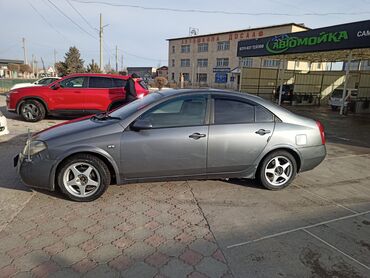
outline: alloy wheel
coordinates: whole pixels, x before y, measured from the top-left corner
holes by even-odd
[[[293,172],[293,168],[292,163],[287,157],[283,156],[277,156],[273,158],[266,164],[265,171],[264,169],[266,179],[272,186],[279,187],[283,185],[288,182],[291,177]]]

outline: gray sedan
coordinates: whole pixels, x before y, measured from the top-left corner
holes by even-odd
[[[176,90],[154,93],[110,113],[104,113],[67,122],[36,134],[28,140],[24,149],[15,159],[15,163],[24,182],[31,186],[52,190],[58,187],[71,199],[77,201],[91,201],[101,196],[110,184],[121,184],[131,182],[174,180],[232,178],[257,178],[264,187],[273,190],[281,189],[289,185],[298,173],[312,169],[321,163],[326,155],[324,130],[320,123],[294,114],[270,102],[252,95],[220,90]]]

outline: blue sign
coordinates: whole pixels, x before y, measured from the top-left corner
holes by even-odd
[[[228,74],[226,73],[221,72],[217,72],[216,74],[215,72],[215,83],[227,83],[227,78]]]
[[[217,68],[213,68],[213,72],[224,72],[225,73],[230,72],[230,68],[221,68],[215,67]]]

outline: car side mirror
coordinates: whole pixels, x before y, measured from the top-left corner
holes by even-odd
[[[136,131],[145,130],[153,128],[152,124],[148,120],[144,119],[139,119],[133,123],[131,127],[132,130]]]
[[[53,85],[52,88],[53,90],[57,90],[58,89],[61,87],[60,84],[61,83],[57,83]]]

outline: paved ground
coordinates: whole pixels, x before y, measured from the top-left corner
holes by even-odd
[[[324,108],[316,109],[300,107],[297,112],[306,115],[314,115],[326,125],[328,137],[328,156],[321,166],[310,172],[300,174],[290,188],[279,192],[273,192],[263,189],[252,181],[202,181],[138,184],[110,187],[103,197],[94,202],[81,204],[66,200],[59,194],[31,190],[23,185],[12,168],[12,157],[23,147],[27,126],[36,131],[61,121],[56,119],[49,119],[37,124],[27,124],[7,113],[11,134],[0,138],[0,277],[64,277],[68,276],[109,277],[320,277],[370,277],[370,158],[370,117],[341,117]],[[0,94],[0,109],[4,112],[4,98]]]

